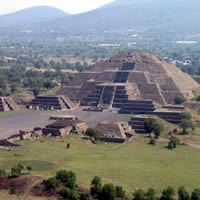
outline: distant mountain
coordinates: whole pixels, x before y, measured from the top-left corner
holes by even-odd
[[[131,29],[135,28],[140,27],[147,29],[153,29],[164,31],[190,31],[188,32],[196,31],[200,31],[200,14],[199,10],[200,6],[200,1],[198,0],[156,0],[116,0],[116,1],[95,10],[85,13],[73,16],[67,19],[67,18],[60,19],[53,22],[48,22],[48,27],[59,29],[82,32],[84,31],[95,30],[100,31],[114,29],[120,30],[121,29]]]
[[[0,27],[21,26],[21,25],[34,24],[39,23],[64,17],[68,16],[68,14],[56,8],[48,6],[37,6],[35,7],[29,8],[18,11],[10,14],[2,15],[0,17]]]
[[[199,13],[200,4],[200,0],[128,0],[117,0],[100,8],[85,13],[74,15],[68,15],[62,11],[51,7],[38,7],[27,9],[8,15],[0,16],[0,26],[5,25],[16,26],[20,24],[27,24],[29,28],[36,30],[47,31],[51,30],[79,33],[93,31],[97,31],[101,33],[107,30],[129,30],[127,29],[145,30],[151,32],[164,33],[168,33],[170,32],[174,34],[178,32],[180,33],[187,32],[187,33],[200,32],[200,11]],[[31,26],[34,22],[34,26]]]

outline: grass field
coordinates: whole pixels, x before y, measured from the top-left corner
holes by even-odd
[[[128,192],[133,192],[135,188],[141,188],[146,189],[150,187],[156,188],[159,192],[168,185],[172,185],[177,189],[180,185],[185,185],[188,191],[200,186],[200,150],[186,146],[178,146],[178,148],[174,150],[169,150],[165,148],[165,144],[157,144],[155,147],[147,144],[147,141],[142,139],[135,141],[134,140],[126,145],[122,144],[99,144],[96,146],[92,145],[86,140],[81,139],[78,135],[74,135],[58,139],[44,138],[34,141],[23,141],[19,143],[22,145],[19,149],[8,151],[0,151],[0,168],[8,169],[14,166],[17,162],[21,162],[25,164],[30,164],[33,168],[33,174],[45,176],[50,176],[55,175],[55,172],[60,169],[70,169],[76,172],[78,179],[78,183],[85,186],[89,186],[91,179],[96,175],[101,176],[105,182],[111,182],[115,184],[124,186]],[[71,148],[67,150],[66,145],[67,143],[71,143]]]
[[[19,111],[8,111],[4,112],[0,112],[0,117],[3,117],[14,114],[18,112],[21,112]]]

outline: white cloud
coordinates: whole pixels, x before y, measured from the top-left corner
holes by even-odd
[[[11,12],[19,10],[25,8],[40,5],[47,5],[51,6],[56,7],[70,13],[78,13],[94,9],[101,6],[105,4],[114,1],[112,0],[0,0],[0,14],[10,13]]]

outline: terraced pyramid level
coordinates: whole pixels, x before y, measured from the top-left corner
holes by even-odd
[[[70,100],[67,99],[63,96],[37,96],[36,98],[32,100],[32,101],[28,107],[30,108],[28,109],[41,110],[65,110],[70,109],[72,108],[72,104]]]
[[[8,97],[0,97],[0,112],[2,112],[14,110],[19,110],[18,106],[17,105],[13,100],[12,98]]]
[[[98,64],[89,72],[79,73],[67,86],[62,88],[58,93],[66,96],[75,101],[81,101],[81,105],[94,106],[98,106],[103,104],[107,104],[111,107],[121,107],[121,104],[131,103],[132,104],[139,100],[142,101],[151,101],[160,105],[174,104],[174,99],[178,96],[183,96],[187,99],[193,99],[193,95],[192,90],[198,88],[199,84],[193,80],[190,76],[183,72],[174,65],[170,65],[158,56],[149,52],[134,50],[136,51],[122,52],[117,55],[112,57],[103,63]]]

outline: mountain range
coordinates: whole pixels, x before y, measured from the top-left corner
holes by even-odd
[[[31,8],[16,12],[11,14],[0,16],[0,27],[23,26],[23,29],[26,25],[30,27],[33,24],[43,30],[49,29],[54,30],[58,30],[70,32],[81,32],[96,31],[134,29],[141,28],[149,30],[157,30],[162,32],[166,31],[175,32],[196,32],[200,31],[200,11],[199,13],[200,4],[200,0],[172,0],[174,1],[162,0],[116,0],[116,1],[94,10],[82,14],[70,15],[62,11],[55,8],[44,6]]]

